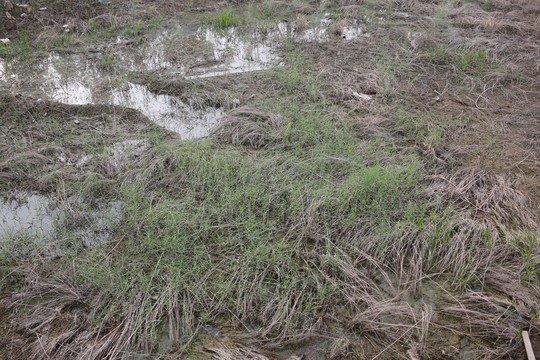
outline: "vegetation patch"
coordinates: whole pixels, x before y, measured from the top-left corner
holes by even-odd
[[[113,37],[146,41],[153,26],[172,27],[175,10],[194,21],[183,27],[169,47],[186,46],[170,55],[181,58],[190,54],[189,66],[207,69],[231,59],[226,50],[219,62],[213,51],[189,42],[201,21],[216,30],[236,26],[245,34],[264,23],[278,21],[284,38],[276,47],[282,62],[272,69],[219,76],[188,78],[173,64],[149,72],[124,74],[131,81],[194,107],[220,106],[226,115],[206,137],[186,141],[149,122],[140,112],[119,106],[65,104],[5,93],[0,98],[0,194],[2,202],[18,191],[40,195],[67,209],[56,240],[71,250],[54,257],[23,232],[0,243],[0,357],[43,359],[115,359],[142,356],[203,359],[315,359],[319,356],[330,359],[459,359],[470,353],[479,358],[523,358],[522,330],[528,330],[534,340],[540,338],[539,309],[540,275],[538,180],[538,83],[532,73],[512,66],[531,62],[530,47],[525,46],[523,60],[493,49],[493,43],[471,44],[472,34],[510,46],[503,32],[457,24],[458,3],[417,1],[293,3],[285,5],[273,2],[217,9],[215,4],[197,0],[187,10],[170,3],[160,3],[143,13],[114,11],[92,17],[95,28],[86,33],[89,18],[63,35],[57,46],[72,50],[83,40],[101,54],[96,66],[114,72],[122,59],[105,50]],[[369,35],[347,40],[337,35],[317,41],[293,36],[305,19],[347,19],[326,30],[338,35],[348,23],[361,19],[361,14],[381,16],[369,26]],[[121,205],[121,220],[111,228],[108,239],[93,246],[79,246],[78,232],[92,222],[101,203]],[[513,76],[518,69],[531,80],[517,82]],[[258,20],[256,24],[244,19],[244,13]],[[527,44],[528,34],[516,32]],[[100,5],[114,10],[115,2]],[[27,41],[38,41],[29,31]],[[513,10],[527,12],[514,3]]]
[[[237,10],[233,8],[225,8],[210,14],[206,15],[204,18],[204,22],[215,29],[225,29],[229,27],[238,25],[246,20],[244,17],[238,14]]]

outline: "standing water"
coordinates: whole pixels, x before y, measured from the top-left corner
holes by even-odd
[[[151,93],[145,86],[132,83],[125,78],[130,71],[141,72],[153,71],[161,76],[178,75],[188,78],[201,78],[268,69],[283,64],[283,60],[279,53],[279,47],[285,38],[292,37],[300,41],[327,41],[329,37],[327,29],[333,22],[329,14],[325,14],[317,26],[297,33],[289,23],[282,22],[245,34],[235,27],[219,31],[206,27],[200,27],[195,32],[196,41],[211,47],[212,60],[200,59],[198,54],[182,54],[181,45],[185,38],[185,30],[163,32],[140,49],[127,46],[119,38],[98,56],[87,54],[68,54],[50,53],[34,68],[29,69],[19,64],[8,64],[0,58],[0,88],[5,87],[14,92],[45,98],[72,105],[94,104],[117,105],[136,109],[160,126],[177,133],[184,139],[205,137],[224,115],[224,109],[198,106],[174,96]],[[355,23],[343,28],[342,37],[346,40],[351,40],[363,34],[363,27]],[[197,63],[193,66],[185,66],[188,57]]]

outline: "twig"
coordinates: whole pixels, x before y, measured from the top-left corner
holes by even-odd
[[[528,331],[522,331],[522,336],[524,343],[527,355],[528,360],[536,360],[532,346],[529,336]]]

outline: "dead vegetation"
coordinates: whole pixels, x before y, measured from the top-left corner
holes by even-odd
[[[536,16],[523,7],[519,7],[511,11],[494,11],[488,12],[477,6],[468,4],[452,11],[451,18],[457,28],[451,30],[449,39],[452,45],[467,49],[485,49],[496,59],[504,60],[508,66],[527,72],[532,70],[537,73],[540,68],[538,61],[540,46],[537,40],[540,34],[538,30]],[[520,38],[519,42],[515,42],[516,36]]]
[[[505,229],[507,225],[524,226],[531,229],[538,229],[538,224],[534,218],[530,199],[524,194],[518,190],[520,184],[523,180],[518,178],[510,179],[502,175],[491,175],[482,170],[473,168],[462,168],[451,175],[434,175],[434,182],[428,190],[431,195],[455,200],[460,206],[471,211],[471,216],[482,221],[492,222],[500,228]]]
[[[476,338],[498,338],[497,343],[491,346],[480,345],[478,351],[486,355],[486,358],[504,358],[510,355],[523,346],[520,342],[515,341],[515,334],[520,332],[520,329],[527,329],[529,324],[521,322],[519,314],[516,310],[513,303],[504,297],[497,297],[486,294],[480,291],[471,291],[456,298],[458,305],[450,305],[443,308],[442,312],[453,316],[459,319],[466,326],[471,337]]]
[[[122,358],[135,353],[150,353],[152,349],[149,339],[143,340],[137,334],[148,330],[165,317],[171,325],[168,330],[172,340],[177,339],[181,336],[190,336],[194,324],[190,324],[189,319],[181,318],[181,308],[175,307],[166,309],[165,303],[182,304],[176,291],[169,289],[157,300],[144,293],[135,294],[135,302],[131,303],[125,316],[121,318],[112,317],[103,319],[97,318],[100,307],[108,302],[107,294],[88,288],[82,288],[67,274],[58,273],[46,280],[33,271],[25,275],[25,290],[17,293],[12,297],[4,298],[0,304],[6,311],[19,308],[25,303],[25,312],[10,320],[12,325],[10,332],[2,335],[3,349],[10,349],[11,356],[30,359],[113,359]],[[39,300],[38,306],[30,305]],[[9,357],[8,353],[0,354]],[[99,326],[91,326],[97,322]]]
[[[93,176],[106,182],[113,177],[116,169],[108,165],[108,156],[95,156],[85,152],[85,148],[103,148],[117,141],[125,140],[128,127],[135,136],[151,129],[151,125],[145,117],[137,111],[120,107],[95,105],[68,105],[46,101],[36,101],[30,98],[5,95],[0,98],[0,127],[2,125],[0,151],[3,155],[0,161],[0,177],[3,181],[2,186],[12,186],[16,184],[20,188],[44,191],[55,187],[58,182],[69,181],[77,182]],[[79,163],[86,168],[83,173],[74,165]],[[69,133],[72,137],[66,140],[65,133]]]
[[[247,107],[242,107],[231,111],[227,115],[212,131],[211,135],[219,141],[235,145],[242,145],[257,148],[262,148],[278,142],[286,128],[284,119],[280,116],[270,113],[266,113]]]

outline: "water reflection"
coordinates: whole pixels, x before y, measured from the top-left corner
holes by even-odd
[[[103,104],[118,105],[133,108],[140,111],[152,121],[169,130],[178,133],[184,138],[196,138],[208,135],[210,129],[224,114],[222,109],[209,107],[204,109],[193,106],[173,96],[153,94],[145,86],[118,79],[118,76],[101,69],[99,65],[77,55],[63,56],[51,54],[43,65],[45,69],[40,87],[41,91],[49,97],[57,101],[68,104]]]
[[[51,53],[35,68],[22,64],[8,64],[0,58],[0,83],[14,92],[47,98],[64,103],[76,105],[91,104],[105,104],[126,106],[139,110],[152,121],[167,129],[178,133],[184,138],[196,138],[208,135],[209,129],[225,115],[222,109],[209,107],[204,109],[197,107],[174,96],[153,94],[144,86],[131,83],[125,79],[128,71],[156,71],[161,74],[175,74],[189,78],[208,77],[268,69],[283,63],[279,48],[286,37],[301,41],[326,41],[330,40],[328,28],[334,21],[330,14],[325,14],[314,27],[298,33],[286,22],[259,28],[247,34],[235,26],[219,32],[205,26],[198,28],[195,33],[197,40],[210,45],[214,65],[204,67],[205,60],[198,58],[199,54],[183,54],[189,58],[182,58],[180,48],[187,34],[182,35],[182,31],[172,29],[163,32],[140,48],[134,47],[131,41],[118,39],[102,54],[65,54]],[[342,30],[342,37],[350,41],[364,34],[362,25],[354,22]],[[187,70],[182,63],[195,60],[196,65]]]
[[[273,27],[262,29],[248,35],[241,34],[239,29],[234,27],[221,31],[216,31],[207,27],[198,28],[197,35],[200,40],[207,42],[212,45],[214,60],[223,62],[217,66],[200,69],[197,74],[189,74],[189,77],[208,77],[234,73],[265,70],[277,65],[282,61],[277,51],[281,40],[287,33],[287,23],[280,23]]]
[[[67,199],[65,203],[59,204],[46,196],[35,193],[16,191],[5,197],[0,196],[0,242],[8,242],[25,237],[43,249],[44,253],[49,256],[61,256],[65,251],[58,239],[67,234],[59,231],[60,228],[65,232],[66,226],[71,227],[70,240],[79,239],[82,246],[89,247],[97,245],[107,240],[123,218],[122,203],[118,201],[105,202],[101,201],[94,206],[89,206],[80,199],[73,197]],[[28,246],[30,244],[17,244],[12,245]],[[83,219],[73,223],[76,218]]]
[[[23,232],[32,236],[41,237],[50,236],[54,228],[54,212],[50,211],[50,200],[44,196],[22,192],[16,192],[8,199],[0,198],[0,241],[4,240],[9,237]]]

